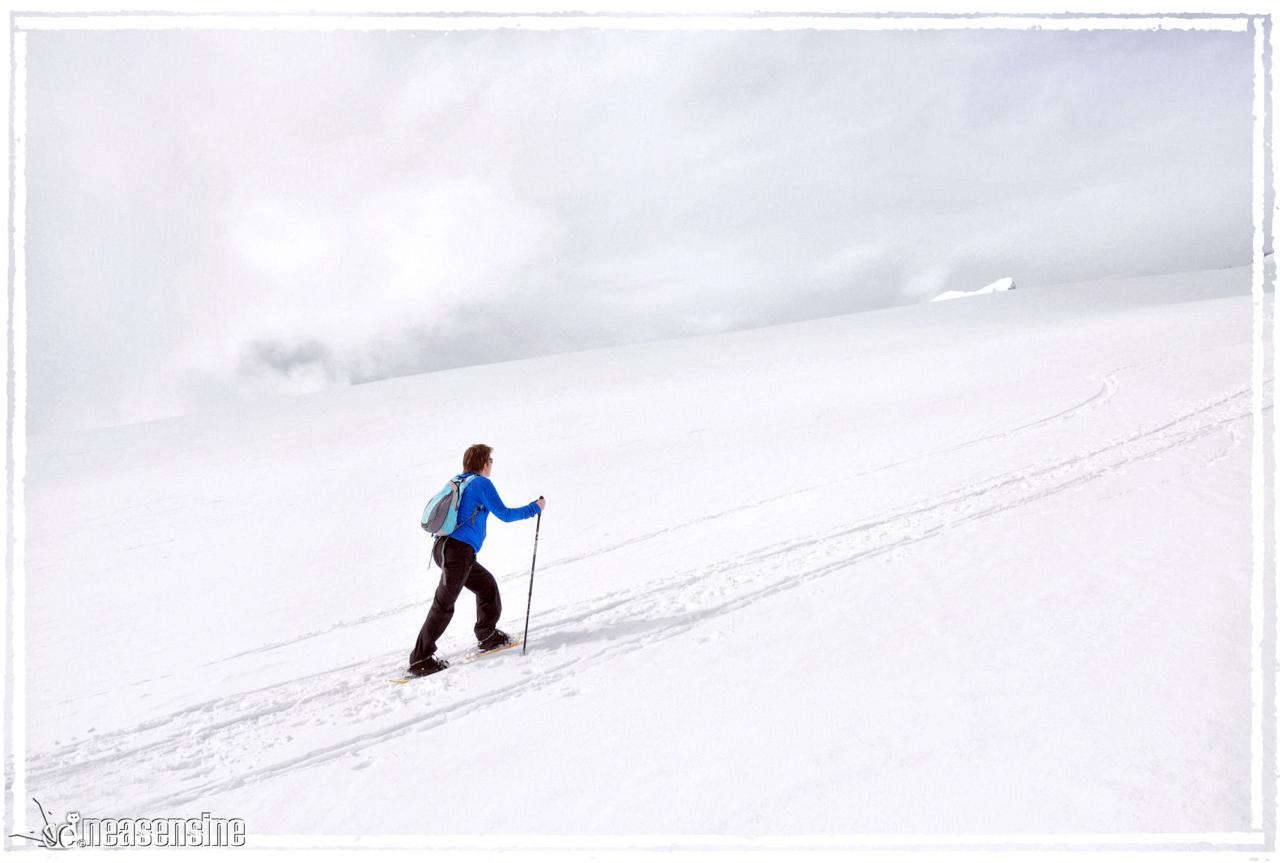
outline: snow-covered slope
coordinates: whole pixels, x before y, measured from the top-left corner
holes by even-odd
[[[27,493],[28,787],[53,812],[140,816],[212,813],[245,818],[249,834],[780,834],[1238,831],[1248,829],[1250,809],[1250,305],[1247,269],[1041,288],[743,332],[539,358],[397,379],[229,412],[31,440]],[[509,504],[545,495],[528,656],[511,650],[402,687],[386,683],[402,669],[437,582],[417,520],[422,506],[475,441],[496,447],[493,479]],[[501,580],[508,632],[523,628],[534,523],[492,523],[481,559]],[[474,610],[465,593],[441,649],[454,657],[469,647]]]

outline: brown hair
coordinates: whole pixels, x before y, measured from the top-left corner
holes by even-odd
[[[466,451],[463,458],[463,466],[464,472],[477,473],[482,470],[490,459],[492,451],[492,447],[482,444],[476,444],[469,447]]]

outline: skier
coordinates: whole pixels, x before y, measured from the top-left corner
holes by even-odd
[[[450,535],[437,537],[433,545],[432,558],[442,569],[441,578],[431,606],[410,656],[409,675],[424,676],[441,670],[449,664],[434,654],[439,639],[451,621],[456,600],[464,586],[476,595],[477,618],[474,630],[481,651],[491,650],[511,643],[510,637],[496,627],[501,613],[501,601],[497,583],[493,575],[476,561],[476,557],[486,536],[486,520],[490,510],[506,523],[537,516],[546,505],[543,496],[523,507],[509,508],[503,503],[490,477],[493,463],[492,448],[480,443],[467,448],[463,458],[464,473],[458,478],[474,475],[474,479],[464,489],[458,504],[458,526]]]

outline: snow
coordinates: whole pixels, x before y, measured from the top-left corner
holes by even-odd
[[[927,304],[762,329],[463,368],[160,422],[30,440],[27,570],[28,787],[51,811],[132,817],[200,814],[245,818],[251,844],[273,835],[778,835],[1224,832],[1250,829],[1250,300],[1247,268],[1016,290],[999,302]],[[495,446],[494,483],[512,506],[545,494],[528,655],[512,650],[395,687],[437,582],[417,517],[474,441]],[[523,629],[535,522],[492,523],[480,560],[500,578],[507,632]],[[440,648],[454,658],[470,647],[474,610],[465,592]]]
[[[981,288],[970,291],[951,290],[945,291],[932,298],[931,302],[945,301],[954,299],[1014,290],[1016,286],[1012,277],[1004,277]]]

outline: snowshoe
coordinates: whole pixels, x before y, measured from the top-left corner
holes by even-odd
[[[478,642],[478,650],[481,652],[486,652],[507,646],[513,643],[512,639],[505,632],[495,629],[495,631],[488,637]]]
[[[408,674],[411,677],[420,677],[429,675],[443,670],[449,666],[448,662],[434,655],[427,659],[409,667]]]

